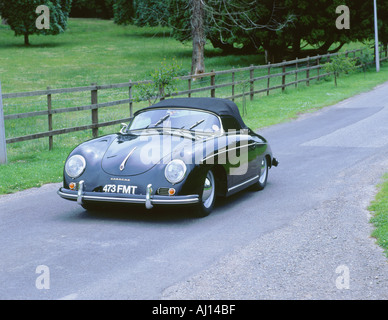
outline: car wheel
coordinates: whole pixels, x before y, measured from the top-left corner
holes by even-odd
[[[269,168],[268,164],[267,159],[266,157],[263,157],[260,168],[260,174],[259,181],[252,187],[256,190],[259,191],[264,189],[266,185],[267,181]]]
[[[195,211],[196,216],[200,217],[204,217],[209,215],[213,209],[214,207],[216,196],[216,191],[215,189],[216,187],[214,175],[212,170],[210,169],[207,173],[203,183],[202,190],[199,196],[199,202],[194,209]]]

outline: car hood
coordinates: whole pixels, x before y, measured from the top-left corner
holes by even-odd
[[[102,160],[102,169],[109,174],[119,176],[128,176],[141,174],[149,170],[158,163],[167,163],[177,155],[183,158],[182,150],[189,151],[195,142],[191,136],[170,134],[164,134],[157,132],[139,135],[130,134],[128,135],[118,135],[111,143],[105,153]],[[197,138],[195,140],[202,140]]]

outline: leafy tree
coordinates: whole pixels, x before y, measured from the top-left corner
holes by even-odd
[[[168,1],[152,0],[144,0],[136,2],[134,23],[139,26],[167,26],[168,24],[169,9],[170,5]]]
[[[143,0],[139,1],[133,0],[113,0],[114,2],[113,9],[114,7],[114,20],[116,24],[123,25],[134,24],[141,27],[146,26],[166,26],[168,22],[169,12],[169,0]]]
[[[360,40],[368,44],[371,40],[374,44],[374,10],[373,1],[365,1],[360,11],[360,15],[362,16],[362,24],[359,25],[359,28],[364,30],[364,32],[360,34]],[[388,2],[384,1],[378,0],[377,3],[378,26],[379,40],[386,48],[388,44],[388,25],[386,22],[388,18]]]
[[[131,23],[133,23],[135,14],[135,6],[136,4],[134,0],[115,0],[114,3],[113,7],[114,15],[114,21],[116,24],[123,25],[127,25]]]
[[[202,3],[203,8],[202,15],[203,21],[202,44],[206,41],[210,41],[214,47],[220,48],[227,53],[240,53],[245,54],[256,53],[260,50],[264,50],[269,61],[278,61],[288,58],[336,52],[340,50],[344,44],[353,41],[361,41],[365,43],[374,39],[373,16],[373,2],[361,0],[250,0],[146,0],[139,1],[122,0],[116,0],[116,6],[117,12],[125,13],[131,4],[132,16],[126,16],[125,22],[135,24],[139,26],[150,25],[166,25],[170,27],[172,35],[179,41],[193,41],[193,67],[195,63],[194,52],[198,42],[193,40],[194,12],[194,4]],[[388,1],[377,1],[378,5],[379,29],[379,37],[381,42],[388,45],[388,24],[382,23],[388,19]],[[336,21],[339,16],[335,9],[341,5],[347,5],[350,10],[350,29],[337,29]]]
[[[67,21],[71,7],[71,0],[11,0],[13,1],[5,0],[0,0],[0,15],[7,20],[7,23],[15,33],[15,36],[24,36],[24,41],[25,45],[30,45],[29,36],[34,34],[43,35],[55,35],[64,32],[67,26]],[[50,11],[50,25],[49,29],[38,29],[36,26],[36,21],[40,14],[36,14],[36,8],[41,5],[46,5]]]
[[[262,1],[257,7],[262,19],[271,19],[284,22],[281,28],[258,28],[251,30],[241,29],[236,32],[233,41],[242,43],[244,49],[253,52],[259,48],[263,48],[267,54],[268,60],[277,61],[290,57],[299,57],[321,53],[327,53],[334,44],[338,45],[329,52],[336,52],[346,43],[356,38],[354,34],[358,27],[356,23],[350,30],[344,29],[340,30],[336,28],[335,22],[338,17],[336,10],[337,6],[350,3],[354,6],[351,10],[353,20],[356,11],[355,8],[361,6],[361,0],[321,0],[317,1],[299,0],[280,0],[276,2],[278,7],[275,11],[271,9],[271,1]],[[307,46],[311,46],[309,50],[301,50]]]
[[[226,51],[234,51],[234,42],[238,42],[239,37],[238,32],[242,33],[264,28],[268,28],[272,30],[279,30],[285,25],[284,21],[280,22],[281,20],[275,12],[278,10],[277,1],[271,0],[252,0],[250,1],[242,0],[163,0],[159,1],[151,0],[138,1],[134,7],[136,14],[136,18],[131,21],[139,26],[150,25],[169,25],[172,29],[172,35],[181,42],[192,41],[193,50],[192,59],[192,74],[196,74],[203,73],[205,69],[204,64],[204,48],[206,40],[210,40],[214,47],[219,47]],[[123,12],[128,8],[129,0],[120,0],[123,6],[117,5],[116,10]],[[130,23],[131,19],[128,15],[124,21],[126,23]],[[289,22],[289,18],[285,13],[286,21]],[[268,14],[262,14],[264,8]]]
[[[277,18],[284,21],[288,15],[294,18],[292,21],[279,30],[265,29],[258,29],[251,32],[239,32],[237,38],[244,42],[247,46],[254,47],[262,47],[268,54],[270,60],[277,61],[290,57],[303,57],[303,56],[338,52],[344,44],[354,41],[358,41],[367,42],[374,39],[373,16],[373,1],[353,0],[319,0],[315,1],[303,0],[280,0],[276,2],[281,9],[277,10]],[[388,3],[385,1],[378,1],[379,31],[380,41],[386,44],[388,43],[388,25],[382,22],[388,18]],[[350,14],[350,29],[337,29],[336,25],[336,21],[339,16],[336,12],[336,8],[341,5],[345,5],[349,8]],[[309,46],[308,51],[304,48]]]
[[[149,103],[149,105],[155,103],[158,98],[162,100],[168,95],[172,94],[173,92],[177,91],[177,79],[174,79],[179,76],[181,72],[181,64],[180,66],[174,58],[170,63],[164,59],[161,64],[159,68],[150,73],[151,78],[151,82],[139,85],[137,99],[135,100],[140,101],[147,100]]]
[[[371,63],[372,63],[373,59],[373,58],[369,53],[367,48],[365,48],[365,51],[367,52],[363,52],[357,59],[357,64],[361,66],[364,73],[365,73]]]
[[[344,56],[338,56],[334,58],[329,62],[325,63],[324,68],[326,72],[330,72],[334,74],[334,81],[336,87],[337,85],[337,79],[341,73],[349,73],[355,70],[356,68],[356,59]]]
[[[113,18],[113,6],[114,0],[72,0],[72,6],[70,14],[70,17],[77,17],[94,18],[109,19]]]

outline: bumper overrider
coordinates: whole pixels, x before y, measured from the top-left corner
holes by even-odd
[[[70,200],[77,201],[77,203],[81,205],[85,203],[99,203],[103,202],[110,203],[133,204],[144,204],[147,209],[151,209],[155,205],[187,205],[199,203],[199,196],[197,195],[166,196],[162,195],[152,195],[152,184],[148,184],[147,186],[145,195],[127,194],[117,193],[95,192],[88,192],[84,191],[84,181],[80,181],[78,185],[78,191],[61,188],[57,191],[58,195],[65,199]]]

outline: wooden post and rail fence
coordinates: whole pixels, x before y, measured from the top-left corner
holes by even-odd
[[[2,93],[0,84],[0,164],[7,163],[7,155],[6,146],[9,144],[48,137],[49,149],[53,149],[53,136],[92,129],[92,137],[97,137],[99,128],[118,124],[129,121],[133,115],[133,106],[136,101],[133,98],[133,90],[139,85],[152,82],[150,81],[129,82],[105,85],[98,85],[94,83],[89,86],[58,89],[53,89],[49,87],[45,90],[28,92],[12,93]],[[319,80],[331,73],[319,73],[323,67],[322,60],[329,61],[331,57],[345,54],[347,56],[353,55],[355,59],[357,53],[364,53],[362,48],[341,53],[337,53],[321,55],[277,63],[269,63],[265,65],[253,65],[243,68],[234,68],[229,70],[213,71],[199,75],[190,75],[178,77],[178,81],[187,81],[187,90],[175,92],[170,96],[184,96],[191,97],[193,93],[208,92],[211,97],[216,97],[216,89],[231,87],[231,95],[226,97],[223,93],[223,98],[234,100],[246,96],[253,100],[255,95],[262,94],[269,95],[270,91],[278,89],[284,90],[289,86],[297,86],[304,81],[308,87],[312,80]],[[6,138],[5,121],[34,117],[47,115],[48,131],[14,137]],[[36,97],[47,96],[47,110],[10,114],[4,114],[3,101],[17,98]],[[81,111],[90,110],[91,114],[91,124],[59,129],[53,129],[53,117],[58,114]],[[56,95],[77,92],[90,92],[90,104],[75,107],[53,108],[53,100]],[[99,109],[126,104],[129,106],[128,117],[103,122],[99,122]],[[98,103],[98,93],[104,89],[128,88],[128,98],[124,99],[106,102]],[[231,75],[231,82],[216,84],[216,76]],[[206,82],[205,78],[209,78],[209,85],[193,89],[193,81],[200,79],[202,83]],[[249,76],[242,80],[236,80],[236,73],[249,72]],[[388,60],[387,53],[387,48],[384,48],[385,55],[381,49],[380,61]],[[281,84],[271,85],[272,79],[281,78]],[[254,85],[260,81],[265,84],[262,88],[256,89]],[[236,86],[241,86],[245,89],[240,93],[236,93]],[[264,70],[260,76],[255,76],[255,70]],[[316,75],[311,76],[312,70],[316,70]],[[276,69],[281,69],[281,72],[272,72]],[[287,82],[290,77],[291,81]]]

